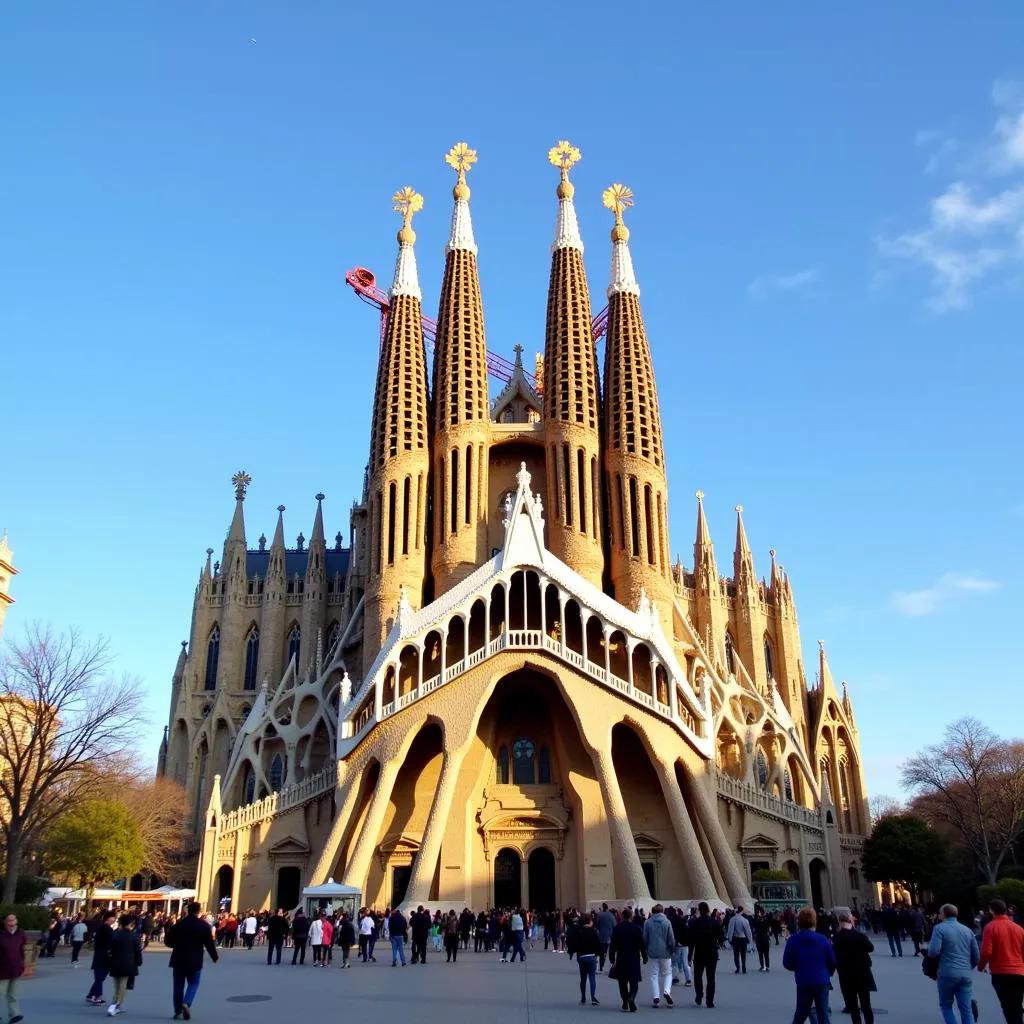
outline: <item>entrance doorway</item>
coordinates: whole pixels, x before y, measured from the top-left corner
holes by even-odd
[[[406,866],[394,867],[392,871],[392,885],[391,906],[396,908],[404,901],[411,878],[412,866]]]
[[[217,872],[217,885],[218,907],[224,909],[220,902],[226,900],[230,901],[232,895],[233,881],[233,867],[224,864]],[[233,910],[237,909],[232,907]]]
[[[641,866],[647,885],[649,894],[651,898],[656,898],[656,888],[655,879],[656,875],[654,862],[649,861],[642,861]]]
[[[282,907],[287,911],[294,909],[300,903],[301,889],[300,880],[301,876],[299,867],[295,866],[279,868],[277,879],[277,906]]]
[[[812,904],[815,909],[830,908],[832,903],[827,866],[822,860],[815,858],[810,862],[809,869],[811,888],[811,896]]]
[[[519,906],[521,902],[521,858],[517,851],[506,848],[499,851],[494,862],[494,906],[500,908],[510,908]]]
[[[530,854],[528,862],[528,877],[529,909],[542,912],[550,911],[556,909],[555,862],[553,853],[545,847],[539,847]]]

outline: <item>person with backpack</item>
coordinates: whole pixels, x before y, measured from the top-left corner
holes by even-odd
[[[137,976],[143,960],[141,935],[135,930],[135,921],[128,913],[120,916],[118,929],[113,932],[108,948],[108,966],[109,974],[114,984],[112,999],[107,1011],[108,1016],[116,1016],[122,1012],[126,991],[134,986],[134,980]]]
[[[454,909],[451,909],[447,917],[442,924],[444,944],[448,963],[457,963],[457,957],[459,945],[459,921]]]

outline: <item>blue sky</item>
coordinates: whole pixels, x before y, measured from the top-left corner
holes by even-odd
[[[569,137],[585,155],[573,176],[596,310],[607,281],[610,219],[599,194],[612,181],[626,181],[637,195],[628,221],[662,401],[670,479],[672,547],[691,563],[695,489],[704,489],[720,566],[730,567],[735,505],[741,502],[760,573],[773,546],[793,577],[808,665],[819,636],[854,698],[871,791],[896,793],[899,761],[966,712],[1004,730],[1020,681],[1024,507],[1020,416],[1022,277],[1024,270],[1024,12],[1017,3],[720,4],[384,5],[353,14],[350,4],[182,3],[22,4],[7,9],[0,38],[0,86],[8,101],[0,176],[0,337],[5,431],[0,510],[19,564],[8,636],[36,618],[110,637],[120,668],[143,677],[153,700],[139,745],[155,753],[179,641],[187,636],[193,589],[207,545],[220,549],[232,510],[231,473],[243,467],[254,476],[246,507],[250,541],[273,528],[276,505],[285,503],[287,536],[310,532],[317,490],[324,490],[328,534],[344,531],[366,457],[378,330],[375,315],[343,286],[344,270],[362,264],[389,279],[399,218],[389,210],[392,190],[412,183],[427,199],[415,225],[426,308],[436,307],[453,181],[442,154],[462,138],[481,154],[470,178],[490,348],[541,348],[556,176],[544,159],[554,141]]]

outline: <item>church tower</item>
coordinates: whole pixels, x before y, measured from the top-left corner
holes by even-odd
[[[460,141],[446,154],[446,162],[458,173],[438,316],[434,371],[433,508],[434,538],[432,565],[436,594],[440,595],[474,571],[487,557],[487,512],[490,418],[485,332],[475,245],[469,207],[470,192],[465,175],[477,159],[476,152]]]
[[[0,539],[0,636],[2,636],[4,620],[9,606],[16,602],[9,594],[10,580],[18,571],[13,564],[13,553],[9,545],[8,536],[5,530]]]
[[[403,588],[413,608],[420,608],[426,569],[427,492],[430,463],[427,383],[420,290],[414,247],[413,215],[423,207],[423,197],[408,186],[393,195],[394,209],[404,217],[398,236],[399,248],[390,296],[390,305],[375,390],[369,463],[370,553],[365,601],[363,654],[364,671],[370,667],[389,631]]]
[[[615,225],[610,236],[613,242],[605,369],[605,464],[611,512],[611,576],[616,600],[632,609],[637,609],[643,591],[656,603],[666,635],[672,637],[673,595],[668,539],[667,486],[660,415],[651,358],[639,301],[639,290],[628,245],[629,233],[623,221],[623,211],[634,203],[631,189],[616,183],[602,193],[604,205],[615,213]]]
[[[600,411],[598,369],[592,329],[590,300],[583,260],[583,247],[573,200],[574,188],[568,177],[570,168],[581,158],[580,151],[565,140],[549,151],[549,161],[560,170],[561,179],[557,190],[558,208],[548,293],[544,361],[544,409],[547,492],[549,502],[548,539],[550,550],[599,588],[602,584],[604,565],[600,480]]]

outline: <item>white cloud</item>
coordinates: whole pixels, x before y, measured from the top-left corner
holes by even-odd
[[[820,275],[817,269],[806,269],[788,274],[768,275],[757,278],[748,285],[747,292],[750,297],[760,299],[766,298],[773,293],[805,290],[819,280]]]
[[[959,596],[990,593],[1000,587],[997,582],[975,573],[946,573],[930,586],[916,590],[894,592],[891,596],[890,603],[894,610],[908,617],[923,617],[934,613],[941,607]]]
[[[998,115],[987,142],[974,148],[974,159],[968,159],[959,170],[978,180],[955,180],[929,202],[927,223],[892,237],[878,238],[878,252],[893,265],[914,266],[929,273],[932,290],[926,304],[937,313],[969,307],[977,286],[983,283],[1003,283],[1024,265],[1024,88],[1015,82],[996,82],[992,95]],[[919,131],[914,143],[931,148],[932,157],[952,150],[958,144],[940,132]],[[993,188],[993,175],[1012,178],[1008,187]],[[936,169],[930,158],[928,170]]]

